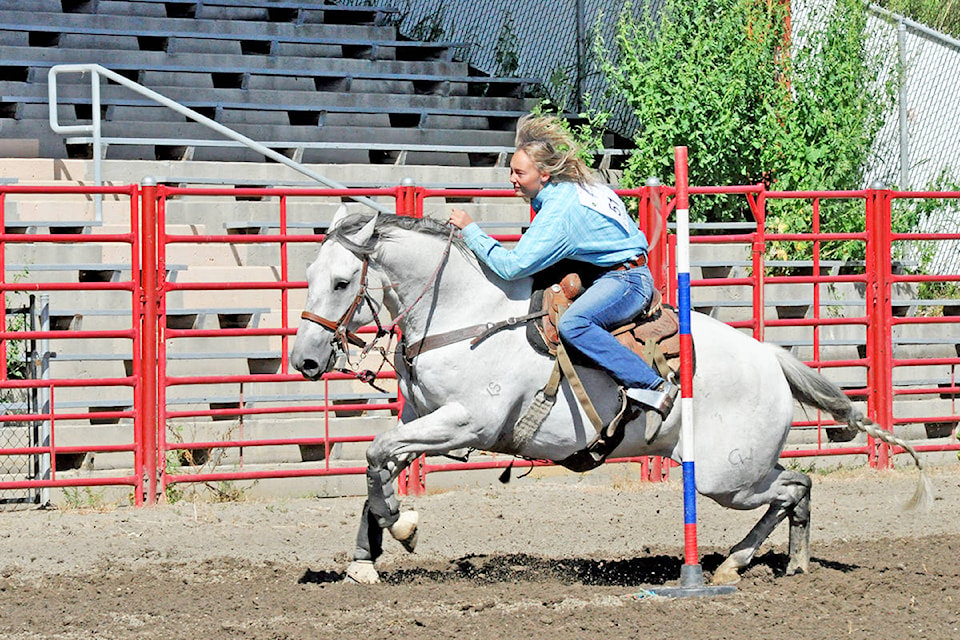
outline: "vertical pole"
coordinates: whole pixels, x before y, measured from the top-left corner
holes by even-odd
[[[685,562],[681,572],[681,586],[691,586],[702,584],[702,570],[699,564],[697,543],[696,512],[696,493],[694,460],[695,456],[693,426],[693,405],[692,398],[693,370],[690,304],[689,208],[688,193],[687,147],[675,147],[676,176],[676,192],[677,260],[678,294],[680,321],[681,372],[681,411],[682,467],[683,473]]]
[[[415,196],[415,181],[409,177],[401,179],[401,186],[397,189],[396,204],[396,214],[399,216],[405,216],[416,217]]]
[[[142,353],[140,373],[140,418],[143,452],[146,498],[148,504],[155,504],[157,499],[158,462],[157,449],[158,407],[157,378],[158,315],[157,268],[157,184],[152,178],[144,178],[141,184],[142,213],[141,310],[141,345]]]
[[[288,195],[283,195],[280,199],[280,207],[281,241],[279,245],[280,257],[280,271],[281,279],[284,285],[280,292],[281,317],[282,328],[287,329],[289,318],[289,262],[288,255],[289,251],[287,238],[289,233],[287,226],[287,209]],[[287,372],[289,368],[289,358],[290,342],[289,337],[285,332],[281,339],[281,372]]]
[[[907,73],[906,26],[902,18],[898,21],[898,45],[900,78],[898,95],[899,111],[900,157],[900,190],[910,190],[910,160],[908,118],[908,92],[906,82]]]
[[[764,265],[765,255],[765,208],[766,196],[764,187],[757,199],[757,204],[754,214],[757,225],[751,249],[752,253],[752,277],[755,282],[753,289],[753,296],[754,338],[758,341],[763,342],[765,338],[765,283],[764,279],[765,269]]]
[[[892,273],[891,256],[892,252],[891,201],[888,189],[878,189],[875,193],[875,218],[879,224],[876,230],[877,243],[878,291],[876,314],[878,321],[878,356],[877,363],[882,375],[882,384],[879,389],[878,424],[893,431],[894,425],[893,405],[892,302]],[[878,451],[876,466],[882,469],[892,467],[892,459],[890,455],[890,445],[880,442]]]
[[[868,319],[867,332],[867,380],[869,389],[868,416],[882,428],[892,427],[892,346],[890,262],[891,243],[890,236],[890,201],[882,184],[877,182],[869,191],[866,200],[867,260],[866,314]],[[885,468],[891,466],[886,444],[867,438],[872,447],[868,454],[868,463],[875,468]]]
[[[677,289],[679,305],[681,365],[680,369],[681,385],[681,449],[684,505],[684,563],[681,568],[680,586],[652,589],[653,594],[670,597],[699,597],[732,593],[737,589],[731,585],[704,585],[702,568],[699,562],[697,541],[696,487],[694,465],[695,455],[693,401],[693,348],[691,328],[689,226],[687,147],[675,147],[676,205],[676,238]]]
[[[578,113],[583,110],[583,86],[586,64],[584,51],[585,39],[585,25],[584,4],[583,0],[575,0],[574,5],[575,10],[576,34],[575,52],[576,56],[575,97],[575,101],[576,109]]]
[[[407,468],[402,471],[398,477],[398,495],[424,495],[425,489],[423,475],[423,456],[417,456]],[[422,217],[422,211],[418,211],[417,190],[413,178],[408,177],[403,179],[397,193],[396,211],[398,215],[417,217]],[[398,396],[400,391],[398,387]]]
[[[659,285],[660,290],[665,293],[665,281],[668,276],[665,270],[666,238],[666,226],[663,221],[661,195],[662,191],[659,179],[655,177],[649,177],[646,182],[647,187],[645,228],[649,244],[648,255],[648,264],[655,279],[655,286]]]
[[[46,415],[41,423],[40,446],[45,448],[46,452],[41,454],[40,477],[44,480],[52,479],[50,448],[51,444],[52,428],[51,420],[48,415],[51,411],[50,390],[49,386],[41,386],[38,395],[40,413]],[[39,341],[38,349],[40,369],[39,378],[45,381],[50,380],[50,341],[45,335]],[[49,293],[41,293],[40,298],[40,331],[45,334],[50,330],[49,307]],[[40,505],[46,505],[50,503],[50,487],[42,487],[40,494]]]
[[[96,186],[103,186],[102,167],[103,158],[102,139],[102,130],[100,80],[100,73],[95,69],[91,69],[91,78],[92,134],[92,150],[94,161],[94,181]],[[95,214],[96,223],[102,223],[103,194],[94,194]]]

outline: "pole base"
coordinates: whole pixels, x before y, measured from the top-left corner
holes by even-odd
[[[648,590],[644,595],[653,595],[670,598],[710,597],[735,593],[738,589],[733,585],[705,585],[703,581],[703,573],[700,564],[692,565],[685,564],[681,567],[680,586],[660,587]]]

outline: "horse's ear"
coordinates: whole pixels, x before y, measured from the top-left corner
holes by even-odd
[[[365,245],[372,237],[376,223],[378,219],[378,214],[374,214],[368,222],[353,235],[347,236],[350,241],[358,245]]]
[[[335,228],[347,215],[347,208],[345,204],[341,204],[337,210],[328,228],[331,229]]]

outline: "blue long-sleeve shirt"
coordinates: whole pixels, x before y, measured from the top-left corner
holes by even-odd
[[[475,222],[462,229],[463,238],[472,251],[495,273],[503,279],[512,280],[528,276],[546,268],[565,258],[574,259],[603,267],[619,264],[647,251],[648,243],[643,233],[626,213],[623,203],[608,187],[596,184],[585,188],[571,182],[551,182],[545,185],[531,203],[536,214],[531,224],[513,249],[507,249],[487,234]]]

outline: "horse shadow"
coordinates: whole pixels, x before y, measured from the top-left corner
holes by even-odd
[[[380,570],[380,578],[383,583],[397,585],[461,582],[470,582],[481,585],[552,581],[568,584],[580,584],[590,586],[634,587],[638,585],[662,586],[678,581],[683,563],[682,558],[668,555],[654,555],[614,560],[590,558],[548,558],[527,554],[471,555],[449,561],[422,561],[415,566]],[[784,552],[768,551],[754,559],[748,572],[780,578],[785,576],[789,558]],[[301,584],[326,584],[343,581],[343,571],[315,571],[308,568],[297,582]],[[708,578],[725,559],[725,555],[718,553],[707,553],[701,559],[701,567]],[[859,567],[812,557],[811,562],[827,569],[848,573]]]

